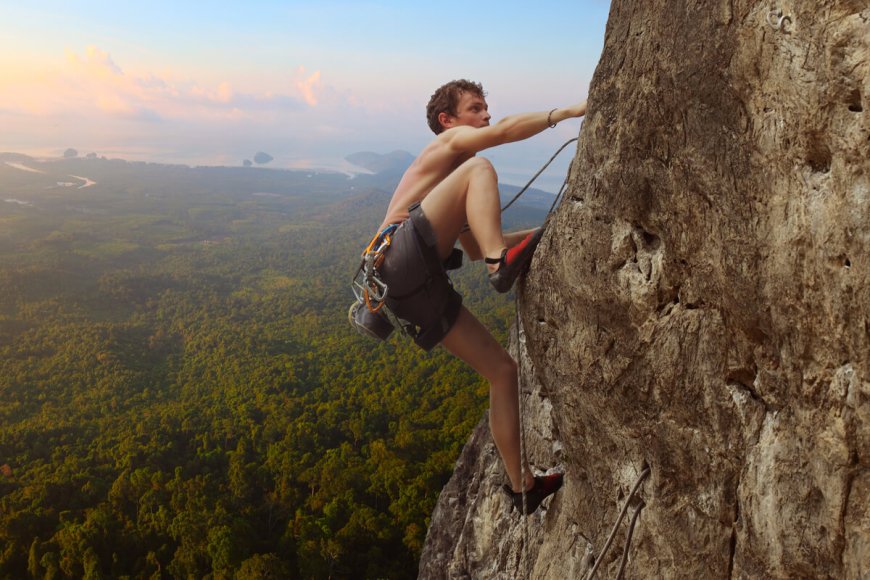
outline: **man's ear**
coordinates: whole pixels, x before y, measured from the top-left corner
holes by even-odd
[[[442,112],[438,114],[437,120],[445,130],[446,129],[451,128],[452,124],[453,118],[448,112]]]

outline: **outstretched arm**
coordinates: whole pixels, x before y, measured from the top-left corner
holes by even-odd
[[[566,119],[579,117],[586,114],[586,100],[571,106],[554,109],[550,111],[517,114],[505,117],[497,123],[488,127],[476,128],[466,126],[456,127],[445,132],[448,146],[455,152],[474,153],[496,146],[529,138]]]

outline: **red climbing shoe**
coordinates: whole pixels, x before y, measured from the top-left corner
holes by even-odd
[[[489,280],[498,292],[505,293],[511,289],[516,279],[530,261],[543,234],[543,228],[538,228],[512,248],[504,250],[501,257],[497,259],[491,258],[485,258],[485,262],[489,264],[499,264],[498,270],[489,274]]]
[[[563,481],[563,476],[560,472],[547,475],[534,477],[534,484],[531,489],[526,491],[526,510],[525,514],[529,515],[535,512],[545,498],[553,494],[561,488]],[[523,513],[523,494],[520,492],[513,492],[509,485],[505,485],[504,488],[510,497],[514,507],[521,513]]]

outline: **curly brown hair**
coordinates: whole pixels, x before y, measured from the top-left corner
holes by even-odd
[[[447,83],[438,88],[431,97],[427,107],[427,121],[430,128],[436,135],[444,131],[444,128],[438,119],[440,113],[445,112],[452,116],[456,116],[457,112],[456,108],[463,92],[470,92],[484,98],[487,95],[483,89],[482,84],[464,79],[459,79]]]

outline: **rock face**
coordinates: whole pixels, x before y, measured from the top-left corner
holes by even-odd
[[[705,3],[612,1],[603,54],[591,86],[589,106],[565,200],[553,216],[520,295],[526,439],[531,461],[539,468],[562,466],[567,484],[544,510],[525,520],[510,512],[498,488],[505,479],[484,422],[477,428],[435,510],[420,568],[420,578],[581,578],[599,555],[627,494],[645,465],[651,470],[629,512],[644,503],[629,549],[627,578],[870,578],[870,5],[866,0],[821,0],[809,4],[783,0],[773,14],[767,2],[732,0]],[[626,517],[597,577],[616,577],[627,530]]]

